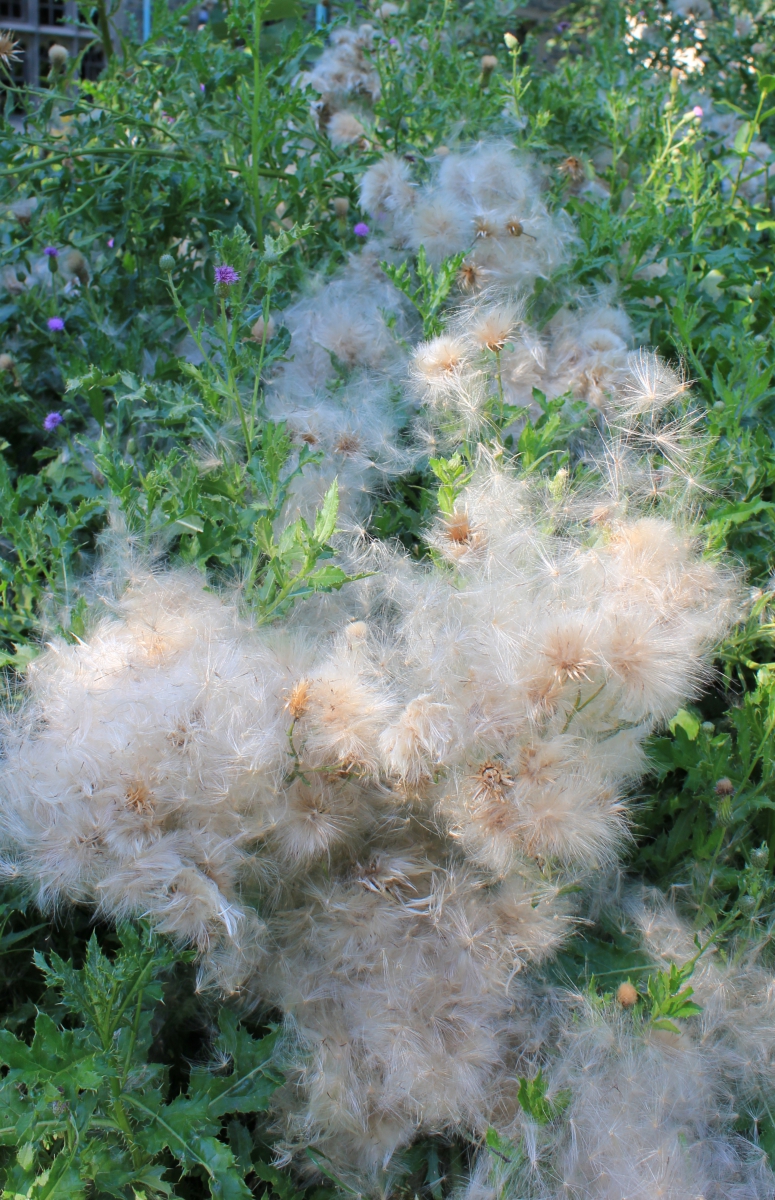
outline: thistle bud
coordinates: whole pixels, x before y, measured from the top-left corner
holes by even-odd
[[[746,894],[739,898],[739,906],[741,911],[750,916],[756,908],[757,904],[755,897],[749,894]]]
[[[335,197],[332,201],[332,207],[335,214],[338,219],[341,220],[345,219],[349,211],[350,203],[349,199],[346,197]]]
[[[617,1000],[622,1007],[627,1008],[632,1008],[637,1002],[639,997],[637,990],[631,982],[627,981],[622,983],[619,987],[616,994]]]
[[[506,46],[510,51],[514,51],[519,46],[518,40],[515,35],[510,32],[506,32],[504,35],[504,42]]]
[[[714,788],[716,795],[720,797],[727,797],[734,794],[735,789],[731,779],[724,777],[717,781]]]
[[[769,849],[766,843],[762,843],[759,847],[755,848],[751,851],[751,862],[753,866],[760,868],[766,867],[769,860]]]
[[[163,253],[159,260],[159,267],[163,272],[168,273],[174,269],[175,265],[175,259],[170,253]]]
[[[732,806],[731,801],[727,795],[720,802],[716,811],[716,819],[719,825],[726,827],[732,823]]]
[[[498,67],[498,59],[493,55],[487,54],[482,56],[481,61],[481,71],[482,71],[480,83],[483,88],[488,86],[492,73]]]
[[[10,371],[13,367],[14,363],[13,357],[8,353],[2,353],[0,356],[0,372]]]
[[[52,70],[63,70],[67,65],[70,56],[68,50],[60,44],[54,43],[48,48],[48,57]]]

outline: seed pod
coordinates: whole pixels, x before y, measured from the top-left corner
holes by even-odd
[[[486,54],[481,57],[481,70],[482,70],[480,82],[481,87],[484,88],[488,86],[493,72],[498,66],[498,60],[494,55]]]
[[[628,981],[622,983],[619,987],[616,994],[617,1000],[622,1007],[630,1009],[637,1003],[639,996],[637,989]]]
[[[68,50],[60,44],[54,43],[48,48],[48,57],[52,70],[63,70],[67,65],[70,56]]]

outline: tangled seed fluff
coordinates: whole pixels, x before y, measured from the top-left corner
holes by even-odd
[[[349,524],[366,520],[374,483],[421,460],[429,447],[469,445],[470,475],[425,533],[425,561],[357,533],[339,538],[341,565],[363,577],[334,596],[311,597],[271,628],[262,628],[190,570],[151,571],[136,564],[108,590],[88,635],[76,645],[55,639],[32,665],[17,707],[4,718],[0,821],[6,870],[26,882],[44,909],[83,903],[112,918],[148,916],[159,930],[199,949],[200,980],[285,1016],[286,1081],[274,1107],[280,1157],[314,1144],[341,1170],[376,1188],[397,1151],[424,1133],[481,1139],[491,1125],[526,1148],[513,1195],[675,1199],[764,1196],[768,1175],[755,1149],[730,1132],[733,1099],[748,1044],[728,1034],[731,990],[720,973],[708,978],[707,1035],[724,1059],[720,1068],[693,1031],[668,1045],[643,1031],[633,1010],[600,1008],[581,998],[547,999],[535,970],[573,934],[579,896],[615,865],[630,831],[630,796],[645,769],[644,740],[702,688],[712,648],[735,618],[739,592],[732,572],[701,555],[690,531],[670,519],[671,503],[691,473],[690,452],[677,412],[685,383],[653,355],[634,352],[627,317],[609,303],[568,303],[539,335],[524,319],[526,292],[562,262],[573,230],[562,215],[549,214],[529,166],[497,143],[447,157],[432,183],[418,188],[403,163],[389,156],[366,172],[362,204],[383,230],[337,277],[300,298],[284,315],[292,346],[267,389],[269,415],[286,421],[296,446],[321,448],[325,456],[296,479],[285,517],[310,510],[337,475]],[[609,424],[577,486],[565,474],[524,476],[488,438],[497,404],[521,405],[527,422],[534,389],[587,401]],[[429,339],[378,264],[423,245],[432,263],[465,250],[454,312],[441,336]],[[570,1090],[565,1115],[539,1130],[517,1105],[517,1076],[532,1075],[542,1060],[552,1094]],[[501,1195],[508,1165],[484,1149],[474,1167],[468,1199]],[[671,954],[683,935],[679,920],[639,899],[633,908],[645,945],[667,923]],[[772,992],[754,971],[758,1021],[767,1024]],[[351,71],[321,86],[346,89],[364,67],[355,45]]]

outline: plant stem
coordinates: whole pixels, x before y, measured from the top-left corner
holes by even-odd
[[[96,0],[97,13],[99,30],[105,56],[108,61],[114,56],[114,49],[110,33],[107,9],[105,0]]]
[[[246,416],[236,379],[233,363],[233,347],[236,330],[233,321],[231,330],[229,330],[225,299],[221,296],[220,309],[223,342],[226,350],[226,366],[227,370],[226,387],[228,392],[232,398],[239,417],[246,449],[246,462],[249,462],[252,454],[252,439],[251,432],[248,427]]]
[[[251,164],[254,217],[257,239],[261,243],[262,233],[262,203],[259,182],[259,165],[261,144],[260,139],[260,109],[262,80],[260,62],[260,40],[263,11],[262,0],[254,0],[253,45],[252,49],[253,59],[253,90],[251,120]]]
[[[503,425],[505,406],[504,392],[502,381],[501,358],[500,350],[496,348],[495,352],[499,402],[499,414],[500,432],[503,433]]]
[[[744,147],[741,153],[741,160],[737,175],[730,194],[729,203],[731,207],[734,204],[742,179],[744,168],[753,139],[758,130],[758,126],[766,94],[763,90],[760,95],[756,112],[753,120],[748,122],[748,131]]]

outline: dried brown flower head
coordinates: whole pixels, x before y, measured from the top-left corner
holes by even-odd
[[[335,443],[334,448],[336,452],[346,455],[352,455],[356,453],[360,450],[362,444],[361,439],[358,434],[351,432],[345,432],[340,434]]]
[[[152,810],[153,795],[147,785],[141,780],[134,780],[127,788],[125,794],[127,805],[137,813],[146,813]]]
[[[497,230],[492,220],[484,216],[479,216],[474,219],[475,238],[487,238],[496,236]]]
[[[474,778],[476,786],[475,795],[476,799],[494,799],[503,800],[505,791],[513,785],[514,780],[508,773],[503,765],[487,760],[482,765]]]
[[[285,706],[289,712],[294,721],[299,719],[307,712],[309,700],[309,694],[310,686],[308,680],[302,679],[295,684],[292,688]]]
[[[7,69],[10,69],[11,64],[20,61],[20,55],[16,53],[20,45],[20,42],[14,40],[12,34],[6,31],[0,31],[0,64]]]
[[[575,156],[569,156],[557,166],[558,173],[562,175],[575,184],[582,182],[585,174],[583,164],[579,158]]]
[[[486,275],[482,268],[472,262],[464,262],[461,266],[458,275],[458,284],[461,290],[468,292],[474,292],[479,290],[484,284]]]

